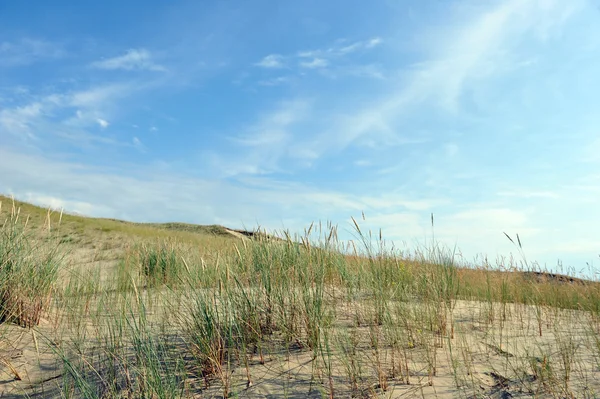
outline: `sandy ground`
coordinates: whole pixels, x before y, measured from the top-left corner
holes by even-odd
[[[333,397],[374,397],[407,398],[419,397],[462,398],[596,397],[600,391],[599,350],[597,343],[598,328],[586,313],[545,309],[541,317],[543,334],[540,338],[535,309],[521,305],[506,305],[506,321],[500,304],[494,304],[495,319],[493,323],[486,323],[490,308],[488,303],[459,301],[453,313],[454,338],[416,330],[415,343],[405,345],[405,358],[382,343],[376,352],[371,345],[373,333],[383,341],[385,333],[382,326],[353,326],[352,312],[361,305],[347,303],[337,314],[336,322],[329,331],[332,350],[330,357],[320,356],[315,360],[310,350],[297,347],[284,348],[274,335],[272,342],[265,343],[263,363],[257,354],[250,360],[248,369],[236,365],[227,370],[232,392],[241,398],[286,398],[329,397],[333,386]],[[43,319],[39,327],[33,330],[7,325],[2,327],[3,336],[0,345],[0,398],[21,398],[28,394],[34,397],[59,397],[64,368],[54,352],[52,342],[62,334],[50,321]],[[348,358],[341,355],[337,335],[350,329],[357,335],[356,362],[360,371],[354,387],[347,372]],[[189,380],[188,388],[197,393],[192,397],[223,397],[222,383],[216,378],[207,389],[202,381]],[[429,372],[435,358],[435,376]],[[408,365],[408,385],[403,365]],[[248,387],[247,372],[253,382]]]

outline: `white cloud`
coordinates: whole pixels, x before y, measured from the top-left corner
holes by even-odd
[[[75,117],[54,122],[67,126],[71,126],[79,128],[85,128],[96,125],[105,128],[109,125],[108,118],[119,110],[118,105],[119,101],[131,95],[139,89],[127,84],[107,84],[109,85],[97,86],[84,90],[76,91],[60,95],[50,108],[54,109],[65,110],[76,108]]]
[[[95,62],[91,64],[91,67],[108,70],[125,70],[129,71],[136,70],[159,71],[166,71],[165,67],[153,62],[151,53],[145,49],[130,49],[123,55]]]
[[[371,49],[382,43],[382,38],[376,37],[365,41],[358,41],[344,45],[345,40],[341,40],[334,46],[322,49],[303,51],[297,53],[298,57],[303,58],[309,58],[322,57],[326,58],[343,56],[362,50]]]
[[[366,44],[365,47],[370,48],[376,47],[377,46],[381,44],[382,40],[382,39],[378,37],[370,39]]]
[[[299,67],[310,69],[319,69],[324,68],[332,64],[335,59],[347,56],[351,53],[361,50],[371,49],[377,46],[382,42],[381,38],[377,37],[366,41],[359,41],[343,46],[339,43],[332,47],[307,51],[301,51],[291,55],[270,54],[266,56],[259,62],[254,65],[270,69],[276,69],[285,67],[285,60],[296,60]],[[282,83],[282,81],[266,80],[262,80],[261,85],[272,85]],[[363,66],[357,65],[351,65],[350,68],[357,71]],[[370,75],[366,73],[364,76]]]
[[[51,121],[46,118],[39,120],[40,124],[54,124],[58,127],[57,131],[66,128],[84,129],[91,127],[98,126],[102,129],[106,129],[110,124],[104,115],[106,114],[97,108],[85,108],[83,109],[77,109],[73,117],[60,120]],[[63,107],[57,107],[58,110],[69,109],[68,105]]]
[[[259,62],[254,65],[259,66],[265,68],[282,68],[284,67],[283,60],[284,60],[283,56],[276,54],[272,54],[266,56]]]
[[[60,97],[60,104],[64,106],[77,107],[92,109],[104,108],[112,105],[115,100],[124,98],[132,93],[137,89],[128,84],[108,84],[92,87],[86,90],[76,91],[65,94]]]
[[[86,216],[92,216],[102,210],[102,208],[95,206],[88,202],[80,201],[73,201],[67,200],[57,197],[26,191],[16,199],[22,200],[30,203],[37,204],[47,207],[55,211],[67,211],[68,213]]]
[[[305,68],[314,69],[319,68],[323,68],[327,66],[329,64],[327,60],[320,58],[315,58],[311,61],[307,62],[301,62],[300,65],[301,66]]]
[[[333,53],[343,54],[347,54],[352,53],[363,47],[363,46],[362,42],[358,42],[343,47],[339,49],[334,50],[332,49],[328,49],[328,52]]]
[[[347,54],[366,49],[372,49],[382,43],[382,38],[376,37],[366,41],[358,41],[340,48],[334,48],[327,50],[332,53],[342,54]]]
[[[58,139],[62,141],[75,142],[82,146],[92,144],[125,145],[113,139],[88,133],[85,129],[96,126],[103,128],[107,127],[112,114],[116,112],[118,101],[138,90],[134,87],[126,85],[109,85],[95,87],[79,91],[41,95],[30,93],[23,104],[0,109],[0,140],[4,134],[19,138],[23,145],[34,146],[39,150],[52,143]]]
[[[297,53],[297,56],[300,58],[311,58],[316,56],[321,52],[317,50],[311,50],[309,51],[301,51]]]

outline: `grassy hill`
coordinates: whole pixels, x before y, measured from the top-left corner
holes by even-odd
[[[181,223],[147,224],[69,215],[0,196],[0,397],[165,398],[214,397],[498,397],[596,397],[600,387],[600,284],[570,276],[495,267],[464,268],[457,264],[451,252],[439,246],[419,249],[405,257],[383,250],[369,255],[342,253],[334,230],[301,241],[262,239],[264,235],[216,226],[200,226]]]
[[[88,235],[94,231],[98,231],[106,233],[115,232],[125,233],[134,236],[146,237],[151,236],[163,236],[179,232],[178,237],[182,239],[194,239],[198,235],[206,235],[231,237],[230,229],[217,225],[198,225],[182,223],[136,223],[113,219],[88,217],[70,214],[65,210],[49,209],[34,205],[8,197],[0,195],[0,202],[3,206],[0,210],[5,217],[14,209],[20,211],[21,215],[29,219],[34,226],[42,227],[60,228],[64,235],[71,234],[81,237]]]

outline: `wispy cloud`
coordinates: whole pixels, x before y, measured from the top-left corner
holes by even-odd
[[[551,27],[558,29],[577,6],[570,3],[550,2],[543,6],[538,4],[511,0],[471,16],[469,22],[457,27],[441,27],[438,37],[443,38],[425,50],[430,55],[428,60],[414,65],[408,69],[401,70],[400,78],[391,84],[388,93],[371,100],[368,106],[352,110],[349,115],[340,118],[334,134],[323,140],[332,144],[321,148],[336,146],[343,148],[367,136],[379,136],[395,142],[402,122],[417,106],[439,107],[446,112],[456,112],[460,106],[461,97],[468,85],[484,81],[511,69],[512,63],[522,61],[518,55],[513,54],[515,42],[510,39],[526,35],[533,36],[534,40],[544,40]],[[328,53],[351,52],[359,48],[377,45],[379,41],[374,39],[367,42],[355,43],[345,47],[299,53],[301,57],[311,57]]]
[[[132,143],[134,148],[135,148],[140,152],[144,153],[147,152],[147,148],[143,143],[138,137],[134,136],[132,139]]]
[[[356,52],[372,49],[377,46],[382,42],[381,38],[377,37],[364,41],[359,41],[347,44],[345,40],[338,41],[335,46],[325,48],[306,51],[301,51],[291,54],[284,55],[280,54],[271,54],[266,56],[254,65],[269,69],[292,68],[310,69],[321,70],[333,65],[336,60],[347,57]],[[350,64],[348,67],[355,70],[361,69],[361,65]],[[370,74],[366,74],[362,76],[367,76]]]
[[[310,100],[304,99],[298,99],[290,101],[282,101],[270,110],[266,111],[247,127],[242,128],[240,133],[229,137],[229,141],[240,151],[234,155],[211,153],[212,165],[213,169],[226,176],[232,176],[261,174],[277,172],[282,170],[280,161],[293,162],[304,158],[308,155],[299,149],[294,149],[294,141],[298,133],[298,128],[310,117],[312,104]]]
[[[261,117],[259,122],[247,129],[248,131],[231,139],[237,143],[246,146],[261,146],[271,143],[277,143],[293,136],[289,130],[295,123],[303,120],[306,116],[310,106],[307,100],[284,101],[272,111],[267,113]]]
[[[317,57],[328,58],[344,56],[358,51],[371,49],[379,45],[384,41],[380,38],[376,37],[363,41],[358,41],[347,44],[347,40],[340,40],[333,46],[321,49],[305,50],[298,52],[297,56],[301,58],[312,58]]]
[[[34,121],[38,119],[42,114],[44,105],[39,102],[34,102],[26,105],[9,108],[0,109],[0,126],[2,126],[4,132],[22,138],[34,138],[35,136]]]
[[[226,166],[232,175],[260,173],[267,171],[292,171],[299,166],[306,168],[318,160],[358,148],[375,155],[373,168],[389,171],[382,179],[405,174],[406,170],[412,170],[411,164],[424,158],[423,153],[413,152],[415,148],[426,151],[421,144],[432,140],[431,135],[418,129],[413,129],[409,123],[418,107],[439,115],[454,115],[463,105],[463,93],[478,82],[488,82],[513,70],[512,63],[521,64],[522,49],[511,39],[524,36],[533,41],[543,41],[545,36],[558,29],[572,11],[572,7],[562,3],[549,3],[541,13],[536,12],[536,6],[512,1],[489,7],[475,8],[462,18],[466,23],[438,27],[440,41],[425,48],[427,59],[408,68],[402,67],[395,73],[397,77],[368,101],[353,102],[351,98],[325,104],[317,100],[310,115],[311,124],[300,118],[282,129],[267,118],[263,119],[263,134],[244,138],[237,143],[255,146],[245,157],[232,157],[239,162],[227,162]],[[443,140],[434,146],[437,155],[426,160],[427,166],[412,172],[411,180],[434,187],[452,187],[466,172],[453,165],[468,162],[468,150],[454,140]],[[290,66],[292,60],[309,63],[315,57],[328,57],[322,60],[333,59],[379,46],[383,41],[378,38],[351,43],[340,43],[324,49],[300,52],[286,57]],[[385,149],[393,147],[404,155],[400,158],[379,156]],[[318,110],[327,108],[327,112],[322,114]],[[399,146],[407,146],[399,151]]]
[[[304,68],[314,69],[319,68],[323,68],[329,65],[329,63],[327,60],[320,58],[315,58],[310,61],[306,61],[300,62],[300,66]]]
[[[334,53],[343,54],[347,54],[361,50],[374,48],[382,43],[382,39],[378,37],[371,39],[367,41],[359,41],[345,46],[338,49],[330,49],[330,52]]]
[[[105,128],[109,126],[108,119],[118,108],[118,104],[124,99],[134,94],[137,88],[129,84],[107,84],[76,91],[58,96],[58,100],[53,104],[53,108],[60,109],[64,112],[72,111],[74,116],[60,120],[54,120],[54,122],[63,124],[67,126],[72,126],[80,128],[85,128],[96,125]]]
[[[0,139],[7,134],[21,141],[43,147],[50,144],[56,139],[65,140],[70,142],[89,143],[117,144],[118,141],[90,133],[87,129],[97,127],[104,129],[109,126],[110,117],[118,107],[118,103],[135,92],[135,87],[130,85],[110,84],[77,91],[39,95],[31,94],[27,97],[28,101],[21,104],[0,109]]]
[[[46,59],[57,59],[66,55],[66,52],[61,45],[43,40],[25,38],[14,42],[4,41],[0,43],[0,66],[12,67],[28,65]]]
[[[378,37],[377,37],[369,40],[365,45],[366,48],[371,48],[379,45],[382,43],[382,39]]]
[[[338,154],[353,146],[380,150],[386,147],[419,144],[432,139],[425,134],[404,127],[418,106],[440,114],[455,114],[462,107],[463,93],[478,82],[486,82],[513,70],[515,65],[523,63],[522,50],[513,39],[524,36],[534,41],[541,41],[561,27],[576,6],[563,3],[531,4],[513,0],[489,7],[476,7],[461,16],[461,25],[443,25],[436,27],[438,41],[426,45],[423,51],[427,56],[424,60],[409,67],[403,66],[388,74],[395,77],[389,80],[385,88],[365,101],[354,102],[349,98],[327,104],[327,115],[313,113],[312,118],[323,122],[304,126],[305,131],[281,129],[275,124],[273,128],[264,128],[262,134],[245,141],[261,143],[258,147],[269,143],[278,148],[277,154],[300,153],[304,159],[317,159],[326,154]],[[322,75],[336,77],[342,74],[358,76],[362,74],[381,79],[383,75],[377,65],[345,65],[343,69],[336,69],[338,60],[358,52],[371,50],[385,42],[379,36],[370,39],[352,42],[340,41],[329,47],[298,52],[288,55],[271,54],[263,59],[265,66],[297,65],[301,68],[318,70]],[[448,163],[450,158],[459,158],[460,146],[454,142],[441,143],[443,159]],[[284,161],[284,157],[256,156],[256,163],[268,163],[273,170],[279,169],[272,162]],[[261,85],[278,84],[289,80],[288,76],[279,76],[270,80],[260,79]],[[237,170],[264,172],[264,168],[245,168]],[[387,165],[385,169],[399,171],[398,167]],[[317,99],[315,109],[321,108]],[[437,179],[448,180],[440,174]]]
[[[123,55],[91,63],[91,67],[108,70],[121,70],[132,71],[136,70],[159,71],[166,71],[165,67],[154,62],[151,54],[148,50],[141,48],[143,49],[130,49]]]
[[[282,68],[285,66],[284,63],[284,57],[281,55],[275,54],[266,55],[263,59],[254,65],[265,68]]]
[[[94,109],[107,107],[116,100],[124,98],[136,92],[140,88],[128,83],[109,83],[91,87],[81,90],[73,91],[65,94],[59,97],[62,101],[64,105],[75,107],[90,108]]]
[[[293,184],[263,179],[248,180],[236,183],[215,179],[194,178],[180,173],[165,173],[152,165],[147,165],[144,172],[134,177],[127,174],[110,172],[81,164],[55,161],[44,157],[27,155],[0,149],[0,174],[10,176],[0,182],[0,192],[11,193],[19,197],[54,206],[74,206],[75,210],[91,215],[105,217],[115,217],[143,221],[161,221],[184,220],[200,208],[198,223],[213,223],[220,220],[232,227],[253,227],[260,222],[262,226],[270,229],[284,227],[298,231],[307,226],[307,220],[317,220],[340,215],[344,220],[353,213],[359,212],[365,205],[362,199],[332,190],[320,190],[301,184]],[[169,207],[158,213],[152,211],[160,203],[169,203]],[[77,203],[66,203],[59,198],[77,198]],[[29,168],[13,168],[17,164],[27,164]],[[244,203],[239,203],[239,198],[247,198]],[[289,215],[289,209],[294,209],[294,216]],[[188,187],[183,191],[177,188]],[[20,183],[27,182],[26,187]],[[119,166],[113,165],[111,170]]]
[[[553,2],[522,2],[518,0],[509,0],[491,9],[484,10],[472,17],[470,22],[447,35],[445,40],[440,41],[430,49],[432,56],[430,61],[416,65],[410,84],[402,93],[401,103],[407,101],[417,101],[436,96],[444,107],[455,109],[466,84],[484,80],[512,69],[514,64],[523,62],[515,52],[518,43],[512,39],[526,35],[536,40],[543,40],[550,31],[556,32],[577,6],[576,2],[571,3]]]

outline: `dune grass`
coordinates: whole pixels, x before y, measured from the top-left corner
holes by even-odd
[[[32,397],[117,398],[260,397],[265,391],[276,397],[318,396],[323,397],[488,397],[520,393],[532,397],[596,397],[600,370],[600,283],[532,273],[515,264],[464,267],[457,262],[454,250],[436,245],[401,254],[387,248],[381,236],[376,241],[354,221],[356,234],[362,246],[351,253],[337,238],[336,226],[311,226],[304,236],[293,239],[289,233],[281,234],[281,240],[235,238],[200,229],[131,225],[119,221],[95,220],[57,213],[41,215],[37,208],[18,204],[4,211],[0,247],[2,314],[0,333],[6,343],[18,332],[14,324],[29,328],[35,338],[31,344],[37,356],[19,369],[0,345],[0,356],[13,394]],[[97,243],[116,233],[124,241],[111,264],[100,260],[75,265],[67,255],[80,245],[64,240],[65,228],[69,235],[77,231],[79,243],[91,238]],[[57,373],[52,378],[40,372],[37,378],[21,384],[43,361],[54,365]],[[23,208],[38,215],[26,219]]]
[[[28,221],[13,204],[6,219],[1,221],[0,230],[0,322],[5,321],[12,322],[25,327],[30,327],[37,324],[41,315],[49,305],[53,286],[56,280],[61,260],[55,245],[34,241],[27,229]]]

